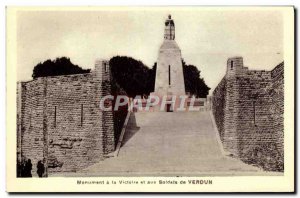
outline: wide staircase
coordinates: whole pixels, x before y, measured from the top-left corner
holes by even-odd
[[[122,141],[122,145],[117,157],[108,158],[81,171],[73,174],[77,176],[212,176],[235,175],[260,175],[267,174],[260,169],[246,164],[237,159],[223,155],[221,143],[218,140],[217,132],[214,126],[210,111],[204,111],[202,112],[145,112],[131,113],[131,115]]]

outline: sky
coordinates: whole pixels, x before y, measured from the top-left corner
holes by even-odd
[[[182,56],[186,63],[197,66],[206,83],[211,89],[210,93],[215,88],[226,73],[226,62],[229,57],[241,55],[244,59],[244,65],[252,69],[259,69],[270,70],[283,61],[283,19],[281,13],[275,10],[261,10],[221,9],[217,10],[207,9],[195,9],[188,7],[184,9],[163,7],[155,9],[107,9],[95,11],[19,11],[17,17],[17,81],[24,81],[31,80],[32,71],[35,65],[46,60],[64,56],[69,57],[73,63],[85,68],[94,68],[95,59],[109,59],[114,56],[119,55],[130,56],[141,61],[151,68],[157,60],[159,48],[163,41],[164,21],[170,13],[175,23],[176,35],[175,39],[181,50]]]

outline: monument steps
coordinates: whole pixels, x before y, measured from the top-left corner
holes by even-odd
[[[224,155],[217,137],[217,132],[214,127],[210,111],[203,112],[140,112],[131,114],[118,157],[113,157],[100,162],[89,167],[79,172],[73,174],[77,176],[159,176],[213,176],[236,175],[255,175],[276,174],[265,172],[258,168],[244,163],[237,159]]]

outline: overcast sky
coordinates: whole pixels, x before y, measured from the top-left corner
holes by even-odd
[[[192,64],[198,67],[205,81],[213,90],[225,74],[227,58],[231,56],[243,56],[245,65],[252,69],[261,69],[270,70],[283,60],[283,24],[281,12],[275,11],[220,10],[216,11],[206,10],[202,11],[190,9],[170,9],[166,7],[164,9],[148,10],[143,9],[127,11],[110,11],[106,10],[94,11],[19,11],[17,21],[17,57],[18,69],[17,80],[31,80],[33,67],[38,63],[46,60],[64,56],[69,57],[73,63],[86,68],[94,69],[94,63],[97,58],[108,59],[116,55],[126,55],[140,60],[150,67],[156,62],[159,48],[163,41],[164,21],[170,13],[175,22],[176,34],[176,40],[182,52],[182,56],[187,64]]]

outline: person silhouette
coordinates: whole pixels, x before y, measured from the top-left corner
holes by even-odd
[[[22,164],[21,160],[17,160],[17,177],[22,177]]]
[[[25,164],[25,177],[32,177],[31,171],[32,169],[32,164],[30,159],[29,158]]]
[[[25,158],[22,158],[20,166],[21,171],[20,169],[20,177],[26,177],[26,168],[25,170],[27,161]]]
[[[44,165],[40,159],[37,164],[37,173],[39,177],[42,177],[44,173],[45,169]]]

